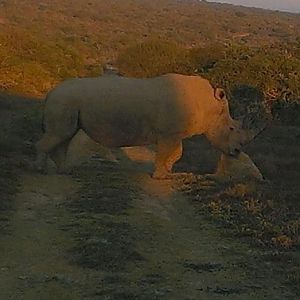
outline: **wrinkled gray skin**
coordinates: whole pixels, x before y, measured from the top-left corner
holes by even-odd
[[[114,76],[104,76],[97,78],[74,79],[65,82],[56,87],[47,95],[44,112],[44,124],[45,132],[43,137],[37,144],[37,165],[40,170],[44,169],[47,155],[51,156],[56,163],[59,169],[63,169],[68,143],[80,128],[92,139],[104,146],[109,147],[138,146],[153,144],[157,144],[157,152],[153,177],[162,179],[170,176],[173,164],[182,156],[182,140],[191,136],[204,134],[212,144],[226,154],[234,156],[238,155],[243,144],[247,143],[253,136],[253,134],[242,130],[239,122],[232,119],[229,112],[228,102],[223,89],[214,89],[208,81],[198,76],[187,76],[175,74],[168,74],[163,76],[147,79],[137,79]]]

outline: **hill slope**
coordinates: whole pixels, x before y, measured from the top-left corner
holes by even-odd
[[[71,1],[63,0],[44,1],[28,0],[21,1],[11,0],[0,0],[0,89],[10,90],[31,95],[42,95],[55,83],[65,78],[74,76],[99,74],[99,64],[106,61],[115,59],[120,51],[135,43],[153,38],[175,41],[187,47],[194,47],[206,45],[218,42],[236,42],[254,46],[261,45],[293,43],[300,38],[300,19],[298,15],[272,12],[261,10],[195,1],[165,0],[126,0],[122,1],[112,0],[75,0]]]

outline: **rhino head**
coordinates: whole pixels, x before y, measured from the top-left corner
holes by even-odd
[[[214,92],[214,98],[209,100],[214,102],[210,104],[213,106],[208,115],[210,116],[210,120],[205,133],[204,133],[210,142],[217,148],[227,155],[233,156],[237,156],[241,151],[242,147],[247,144],[255,138],[264,128],[255,129],[251,130],[243,128],[243,123],[244,122],[232,119],[229,111],[229,107],[226,95],[223,89],[217,88]]]

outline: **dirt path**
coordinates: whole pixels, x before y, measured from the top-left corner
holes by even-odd
[[[223,236],[220,230],[199,215],[196,216],[192,206],[174,187],[174,182],[166,181],[162,182],[154,181],[144,172],[136,171],[129,163],[114,168],[114,173],[123,170],[129,176],[128,181],[138,188],[125,215],[111,215],[107,212],[97,215],[98,219],[109,217],[115,221],[126,219],[132,230],[139,229],[133,247],[142,258],[141,260],[124,262],[124,268],[116,271],[102,270],[98,268],[87,268],[69,261],[69,250],[79,242],[64,226],[77,222],[77,216],[65,208],[65,204],[80,190],[82,184],[70,176],[23,174],[21,180],[22,186],[16,197],[16,210],[11,221],[11,234],[0,236],[0,299],[167,299],[173,300],[190,299],[284,299],[292,295],[282,285],[280,274],[273,276],[272,267],[262,261],[255,260],[259,252],[240,242]],[[97,186],[95,181],[99,179],[91,175],[88,180]],[[126,192],[120,189],[110,201],[116,200],[118,194]],[[101,176],[106,179],[110,172],[108,167],[108,173]],[[115,187],[112,181],[110,189]],[[145,172],[148,167],[141,167]],[[105,239],[100,242],[109,243]]]
[[[287,294],[284,287],[280,285],[280,276],[276,278],[265,275],[271,273],[270,265],[260,262],[255,267],[256,258],[260,255],[259,251],[252,249],[247,245],[222,235],[221,231],[203,217],[199,217],[184,197],[173,188],[170,182],[158,182],[145,175],[141,175],[137,178],[144,190],[143,197],[137,201],[132,217],[135,223],[145,228],[148,233],[138,244],[139,252],[145,256],[147,263],[143,264],[139,271],[142,275],[147,269],[149,273],[158,274],[160,283],[156,286],[158,299],[218,299],[222,298],[231,299],[283,299]]]
[[[0,299],[81,299],[81,295],[76,288],[76,282],[84,282],[87,276],[91,276],[90,271],[83,275],[81,269],[67,263],[66,252],[72,242],[64,232],[59,228],[62,223],[62,219],[70,217],[60,206],[76,191],[76,184],[71,178],[66,176],[50,175],[49,176],[24,174],[21,179],[22,186],[20,191],[16,196],[16,210],[11,221],[11,234],[4,236],[0,236],[0,265],[1,269],[0,276]]]

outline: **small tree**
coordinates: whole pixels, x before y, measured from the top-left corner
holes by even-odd
[[[215,44],[204,48],[194,48],[189,51],[189,68],[193,71],[194,71],[198,73],[206,73],[216,65],[216,63],[223,59],[224,59],[226,50],[224,46],[224,45],[219,44]]]
[[[236,95],[235,91],[238,90],[239,98],[241,98],[242,93],[247,94],[250,87],[255,90],[263,96],[261,100],[267,113],[271,113],[274,102],[283,101],[288,103],[300,101],[300,59],[291,53],[283,49],[273,48],[258,49],[243,47],[237,47],[233,46],[227,50],[225,58],[218,61],[213,68],[204,74],[214,85],[224,87],[232,99],[232,106],[235,110],[237,104],[238,99],[233,99]],[[248,97],[251,102],[242,104],[252,106],[255,101],[258,109],[259,101],[254,100],[257,97]],[[242,87],[248,87],[245,89]]]

